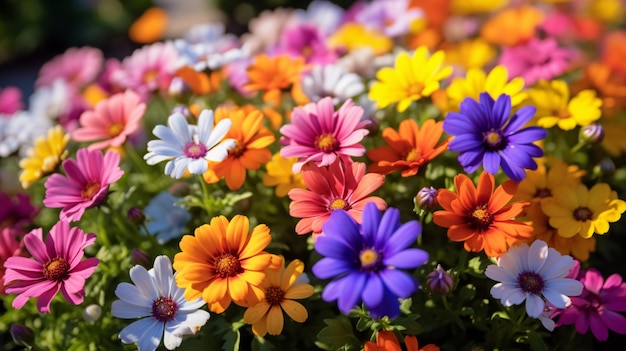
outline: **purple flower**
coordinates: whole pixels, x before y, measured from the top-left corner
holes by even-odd
[[[398,298],[409,298],[418,288],[417,281],[401,269],[413,269],[426,263],[429,257],[427,252],[416,248],[409,248],[421,233],[421,226],[416,220],[400,225],[400,210],[390,207],[382,214],[373,202],[365,205],[361,227],[343,210],[335,210],[323,227],[324,236],[320,236],[315,243],[315,250],[324,257],[313,266],[312,271],[320,279],[334,278],[323,291],[322,298],[327,302],[338,300],[338,307],[342,313],[347,314],[357,305],[363,302],[374,318],[380,318],[386,315],[393,319],[400,314]]]
[[[533,116],[536,110],[534,106],[527,106],[520,108],[511,118],[511,97],[502,93],[495,102],[488,93],[481,93],[479,102],[469,98],[464,99],[460,105],[460,112],[449,112],[444,121],[443,128],[445,132],[456,137],[449,144],[449,150],[460,153],[458,160],[467,173],[472,173],[482,164],[486,173],[495,174],[500,166],[509,179],[519,182],[525,178],[525,169],[535,170],[538,166],[532,157],[543,157],[543,150],[532,143],[546,137],[547,133],[545,129],[538,127],[532,127],[522,128]]]
[[[626,312],[626,283],[623,283],[621,275],[615,274],[609,276],[605,281],[601,273],[592,268],[579,274],[579,280],[584,286],[583,292],[580,296],[571,298],[571,304],[562,311],[557,322],[557,326],[574,324],[577,332],[581,334],[585,333],[590,329],[596,339],[600,341],[604,341],[608,339],[608,329],[621,334],[626,334],[626,317],[617,312]]]

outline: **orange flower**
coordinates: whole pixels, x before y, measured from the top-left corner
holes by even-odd
[[[216,111],[216,122],[227,117],[232,121],[232,126],[225,137],[234,139],[236,143],[235,147],[228,152],[228,156],[221,162],[211,164],[204,177],[207,182],[212,183],[224,177],[229,190],[235,190],[241,188],[246,178],[247,169],[254,170],[260,169],[261,165],[271,160],[272,154],[268,147],[276,140],[274,134],[263,126],[264,117],[260,111],[256,110],[247,113],[242,109],[228,109],[218,108]]]
[[[431,119],[427,120],[420,129],[415,121],[411,119],[401,121],[398,132],[392,128],[386,128],[383,132],[383,137],[388,145],[372,149],[367,152],[368,158],[374,162],[369,168],[370,172],[385,174],[400,170],[403,177],[408,177],[417,174],[419,168],[424,166],[437,156],[445,151],[451,138],[447,138],[440,144],[436,146],[440,139],[443,133],[442,126],[443,122],[436,122]]]
[[[493,44],[507,46],[513,46],[524,42],[534,37],[536,28],[543,21],[543,14],[537,9],[530,6],[521,6],[506,9],[500,12],[485,22],[482,28],[481,33],[482,38]]]
[[[175,255],[173,266],[177,272],[176,281],[178,286],[185,289],[184,295],[187,300],[192,301],[202,297],[208,305],[210,310],[216,313],[223,313],[233,301],[238,305],[245,307],[260,300],[264,293],[260,287],[265,278],[265,271],[273,262],[273,255],[263,251],[271,241],[271,236],[268,227],[263,224],[257,225],[249,234],[249,219],[245,216],[237,215],[229,222],[225,216],[213,217],[210,223],[197,227],[193,235],[185,235],[179,243],[181,252]]]
[[[245,87],[252,91],[265,91],[263,95],[263,101],[278,106],[280,105],[282,91],[286,91],[290,89],[299,82],[301,73],[305,65],[304,57],[294,58],[288,55],[281,55],[271,58],[265,54],[261,54],[256,57],[254,62],[249,66],[247,70],[249,82]]]
[[[222,78],[222,74],[221,71],[214,71],[209,75],[204,72],[198,72],[188,65],[180,68],[176,71],[175,76],[181,78],[192,91],[194,95],[199,96],[205,95],[219,90]]]
[[[381,330],[377,334],[377,338],[376,343],[369,341],[365,343],[364,348],[365,351],[402,351],[401,345],[393,332]],[[406,335],[404,339],[407,351],[438,351],[441,349],[433,344],[429,344],[420,349],[416,336],[412,336]]]
[[[264,294],[260,302],[248,308],[244,314],[244,321],[252,325],[252,329],[255,335],[263,337],[268,333],[271,335],[279,335],[282,331],[284,325],[283,310],[292,319],[299,323],[303,323],[308,317],[308,313],[304,306],[292,300],[309,298],[315,291],[312,285],[301,282],[298,279],[304,271],[304,264],[299,260],[292,261],[285,270],[283,260],[282,267],[279,271],[269,270],[266,271],[266,278],[261,286],[264,292]]]
[[[163,35],[168,23],[168,17],[167,13],[164,9],[157,7],[151,7],[146,10],[136,21],[132,23],[129,29],[129,36],[132,41],[142,44],[150,44],[159,40]]]
[[[433,215],[433,222],[440,226],[448,228],[447,234],[449,239],[456,242],[464,242],[464,247],[467,251],[478,252],[484,250],[489,257],[499,257],[511,246],[520,241],[528,241],[532,236],[532,226],[512,219],[521,214],[527,202],[514,202],[509,204],[519,184],[511,180],[506,181],[494,190],[495,181],[493,175],[482,171],[476,188],[468,176],[461,174],[457,175],[454,180],[456,190],[458,194],[446,189],[439,189],[437,200],[444,210],[436,211]]]

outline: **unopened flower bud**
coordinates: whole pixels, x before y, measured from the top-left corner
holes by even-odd
[[[440,294],[445,294],[449,293],[452,289],[454,285],[454,281],[452,277],[445,271],[443,269],[439,263],[434,271],[428,274],[427,279],[427,284],[429,288],[433,293]]]
[[[136,207],[131,207],[128,211],[127,216],[128,220],[132,223],[136,225],[140,225],[144,222],[146,218],[144,212],[140,209]]]
[[[424,187],[420,189],[414,199],[415,207],[419,209],[430,210],[434,209],[438,205],[437,198],[438,190],[431,186],[432,187]]]
[[[33,330],[23,325],[19,324],[12,324],[10,328],[10,333],[13,340],[15,344],[27,347],[33,347],[34,345],[35,336]]]
[[[86,307],[82,315],[84,320],[88,322],[94,322],[99,319],[102,313],[102,309],[99,305],[93,304],[91,304]]]
[[[596,176],[605,177],[609,177],[613,175],[615,173],[616,169],[615,163],[610,159],[610,158],[606,157],[602,159],[601,159],[599,163],[594,167],[594,172]]]
[[[591,124],[581,128],[579,134],[579,141],[588,144],[595,144],[601,142],[604,138],[605,134],[602,126],[598,124]]]
[[[145,267],[151,264],[151,260],[149,255],[143,251],[139,249],[135,248],[131,251],[131,258],[130,260],[131,264],[136,265],[141,265]]]

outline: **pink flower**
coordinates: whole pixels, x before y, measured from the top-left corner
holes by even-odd
[[[143,101],[147,101],[151,93],[160,90],[166,90],[169,86],[174,74],[174,69],[172,64],[178,60],[178,53],[172,44],[168,42],[159,42],[154,44],[145,46],[134,51],[132,55],[124,59],[122,63],[122,70],[114,72],[112,78],[113,82],[123,88],[132,89],[140,95]]]
[[[565,48],[560,48],[557,41],[553,38],[548,38],[544,40],[534,38],[526,43],[512,47],[504,47],[499,63],[505,65],[511,77],[523,77],[527,86],[531,86],[536,82],[540,80],[550,80],[566,72],[570,67],[570,63],[574,60],[575,56],[573,51]]]
[[[592,268],[578,274],[580,282],[584,285],[583,293],[577,297],[571,297],[571,304],[563,310],[555,312],[560,316],[556,324],[558,326],[575,324],[576,331],[582,335],[590,329],[596,339],[605,342],[608,338],[608,329],[621,334],[626,334],[626,317],[617,312],[626,312],[626,285],[619,274],[614,274],[608,277],[605,282],[601,273]]]
[[[38,298],[37,304],[38,310],[42,313],[50,313],[50,302],[60,290],[67,301],[75,305],[82,303],[84,298],[84,281],[92,275],[99,262],[97,258],[88,258],[82,261],[84,248],[94,243],[96,239],[95,234],[91,233],[86,234],[78,228],[70,228],[69,222],[59,221],[51,229],[44,242],[42,238],[42,229],[38,228],[25,235],[23,241],[32,258],[14,256],[9,258],[5,263],[6,270],[4,280],[7,294],[18,294],[11,305],[15,308],[20,310],[31,297]]]
[[[276,51],[277,54],[287,54],[296,57],[303,57],[307,63],[318,64],[328,64],[337,61],[338,57],[337,53],[332,49],[326,45],[326,40],[321,31],[316,25],[304,23],[300,23],[285,28],[282,33]]]
[[[0,192],[0,218],[0,228],[9,227],[20,229],[24,227],[32,225],[32,220],[37,216],[40,210],[39,208],[32,205],[29,195],[24,193],[18,193],[14,196],[10,196],[4,192]]]
[[[68,49],[62,54],[55,57],[42,66],[35,84],[38,87],[51,85],[56,79],[60,78],[64,80],[71,86],[75,88],[80,88],[91,82],[95,79],[102,67],[103,59],[103,54],[99,49],[91,47],[86,47],[78,48],[74,47]]]
[[[146,109],[146,104],[141,102],[139,96],[131,90],[128,90],[124,93],[119,93],[114,95],[109,98],[98,103],[93,111],[85,111],[80,118],[80,123],[82,127],[73,131],[72,137],[75,141],[86,142],[98,140],[103,140],[92,144],[88,147],[90,150],[99,149],[103,149],[111,146],[118,147],[123,145],[127,138],[139,128],[141,119]]]
[[[14,256],[20,255],[22,251],[23,246],[21,242],[17,238],[20,231],[14,228],[7,227],[0,230],[0,295],[4,295],[4,289],[3,278],[5,273],[5,269],[4,264],[7,259]]]
[[[22,96],[20,89],[16,87],[7,87],[0,90],[0,118],[3,115],[7,115],[4,117],[9,117],[18,111],[23,109]]]
[[[86,209],[101,204],[106,198],[110,184],[120,179],[124,173],[119,166],[120,155],[110,150],[104,155],[98,150],[89,150],[84,148],[77,151],[77,160],[67,158],[62,165],[67,176],[56,174],[51,175],[45,183],[46,192],[43,204],[48,207],[55,208],[62,208],[59,219],[67,221],[76,221],[80,219]]]
[[[309,190],[295,188],[289,191],[288,195],[291,200],[290,209],[290,216],[302,219],[297,224],[295,230],[298,234],[312,233],[316,235],[321,233],[323,224],[329,219],[332,212],[337,209],[345,210],[354,220],[360,224],[362,220],[362,213],[366,203],[374,202],[379,210],[386,210],[387,204],[382,198],[369,195],[383,185],[385,176],[375,173],[365,174],[366,168],[364,163],[349,163],[339,160],[328,167],[319,167],[314,164],[307,164],[302,171],[302,177],[304,182]]]
[[[349,156],[360,157],[366,152],[364,146],[359,144],[363,137],[370,132],[364,128],[369,122],[360,120],[363,113],[363,108],[354,104],[351,100],[346,100],[339,110],[335,112],[331,97],[326,97],[315,103],[310,103],[301,108],[299,107],[294,108],[291,118],[292,123],[281,127],[280,131],[285,138],[283,142],[287,144],[280,151],[281,156],[285,158],[297,157],[300,159],[293,165],[293,172],[298,174],[304,164],[310,161],[315,162],[319,167],[331,165],[339,157],[350,160]]]

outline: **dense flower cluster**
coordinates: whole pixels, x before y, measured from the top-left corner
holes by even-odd
[[[346,10],[328,1],[315,0],[306,10],[280,8],[257,15],[240,38],[225,31],[223,23],[196,24],[184,37],[162,39],[149,29],[163,26],[164,12],[152,10],[132,27],[131,37],[147,44],[121,59],[106,59],[97,47],[72,48],[42,65],[27,105],[16,87],[0,90],[0,344],[57,350],[97,349],[114,350],[130,344],[139,349],[305,350],[618,349],[626,328],[626,286],[621,258],[625,255],[626,134],[626,32],[619,29],[626,7],[622,0],[532,1],[376,0],[356,2]]]

